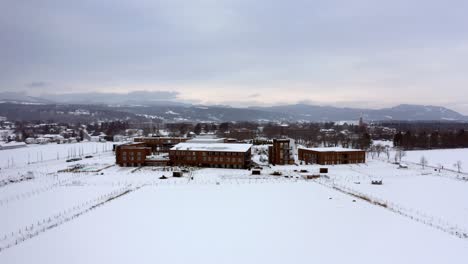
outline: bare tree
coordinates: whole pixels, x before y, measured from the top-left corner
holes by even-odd
[[[390,160],[390,151],[389,147],[385,147],[384,152],[387,158],[387,160]]]
[[[384,153],[385,148],[382,144],[378,144],[374,146],[375,148],[375,152],[377,153],[377,157],[380,157],[380,155],[383,151]]]
[[[375,146],[372,146],[369,150],[368,152],[370,155],[372,159],[374,159],[376,155],[376,150]]]
[[[395,154],[395,161],[397,162],[401,162],[403,157],[406,156],[406,151],[405,151],[402,149],[398,149]]]
[[[427,167],[428,162],[426,158],[424,157],[426,156],[422,156],[420,160],[420,163],[422,167],[422,169],[425,169],[426,165]]]
[[[460,173],[462,169],[462,163],[459,159],[454,165],[454,166],[457,170],[459,174]]]

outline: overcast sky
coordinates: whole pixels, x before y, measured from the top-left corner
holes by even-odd
[[[381,107],[405,103],[443,105],[468,115],[468,1],[400,0],[387,1],[369,0],[280,1],[270,0],[185,0],[93,0],[66,1],[62,0],[4,0],[0,5],[0,91],[26,91],[32,94],[86,92],[176,91],[178,99],[195,102],[239,105],[268,104],[281,104],[301,102],[344,106]]]

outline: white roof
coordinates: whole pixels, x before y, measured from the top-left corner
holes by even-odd
[[[26,146],[26,143],[24,142],[20,142],[12,141],[10,142],[0,142],[0,147],[7,147],[22,146]]]
[[[146,160],[157,161],[165,161],[169,160],[169,157],[167,156],[161,156],[149,155],[151,156],[146,156]]]
[[[207,144],[197,143],[180,143],[171,148],[171,150],[179,150],[202,151],[209,151],[232,152],[245,152],[249,150],[252,146],[252,144],[248,144],[228,143],[211,143]]]
[[[300,149],[311,150],[311,151],[322,152],[347,152],[360,151],[364,151],[359,149],[354,149],[339,147],[328,147],[312,148],[308,148],[300,147]]]
[[[225,138],[196,138],[185,141],[188,143],[224,143]]]

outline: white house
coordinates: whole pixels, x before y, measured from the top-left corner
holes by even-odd
[[[26,147],[27,146],[26,143],[22,142],[17,142],[14,141],[10,142],[4,142],[0,143],[0,150],[11,149]]]

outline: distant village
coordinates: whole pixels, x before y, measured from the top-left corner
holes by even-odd
[[[88,124],[21,121],[12,122],[0,116],[0,150],[26,147],[33,144],[63,144],[83,142],[114,142],[116,161],[120,166],[170,165],[230,168],[248,168],[262,163],[273,164],[293,164],[294,162],[326,164],[357,163],[365,162],[366,153],[373,156],[388,153],[390,148],[394,146],[403,149],[422,149],[444,147],[455,147],[466,144],[468,135],[463,129],[452,129],[449,124],[442,124],[435,128],[433,123],[415,125],[402,123],[395,124],[367,123],[361,119],[348,121],[312,123],[308,122],[184,122],[171,123],[155,122],[134,123],[120,120],[114,121],[92,122]],[[251,161],[253,145],[262,147],[256,147],[258,160]],[[79,112],[75,114],[86,114]]]
[[[0,149],[22,148],[34,144],[64,144],[82,142],[115,142],[114,149],[116,157],[116,163],[122,166],[168,165],[228,168],[249,168],[259,163],[284,164],[293,164],[295,155],[305,163],[337,164],[342,163],[356,163],[365,161],[365,150],[370,149],[372,133],[378,133],[379,137],[392,138],[396,131],[390,128],[369,126],[361,120],[335,123],[275,123],[231,122],[217,123],[211,122],[189,123],[165,123],[133,124],[125,121],[99,122],[88,124],[69,124],[49,122],[11,122],[2,117],[0,123]],[[265,146],[264,148],[257,148],[259,160],[251,161],[252,145]]]
[[[357,146],[365,148],[371,144],[362,141],[363,138],[369,138],[374,134],[380,137],[392,138],[397,130],[388,128],[369,126],[358,121],[353,121],[334,123],[279,123],[231,122],[219,123],[211,122],[157,123],[132,123],[128,121],[115,121],[93,122],[88,124],[74,123],[63,123],[40,121],[35,122],[29,121],[10,121],[5,117],[0,117],[0,141],[3,148],[24,146],[28,144],[48,144],[55,143],[59,144],[74,143],[83,141],[100,142],[108,141],[119,142],[126,142],[133,141],[133,138],[145,136],[154,137],[173,137],[192,138],[201,134],[213,134],[219,137],[226,138],[232,142],[254,142],[259,143],[266,140],[284,136],[299,140],[302,144],[318,146],[335,146],[339,144]]]

